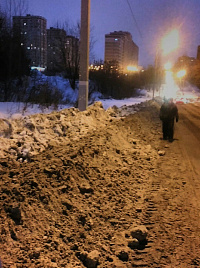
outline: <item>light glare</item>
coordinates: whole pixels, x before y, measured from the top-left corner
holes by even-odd
[[[177,72],[177,77],[180,78],[184,77],[186,74],[186,70],[179,70],[181,71]]]
[[[162,39],[161,44],[164,56],[165,55],[166,55],[173,51],[174,50],[178,48],[179,44],[179,33],[177,29],[175,29],[170,32]]]
[[[127,70],[130,71],[135,72],[133,71],[138,71],[138,68],[135,66],[127,66]]]
[[[166,70],[170,70],[172,67],[172,63],[171,62],[167,62],[164,66],[165,71]]]

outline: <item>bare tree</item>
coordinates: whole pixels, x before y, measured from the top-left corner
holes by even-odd
[[[12,17],[15,16],[20,16],[25,15],[28,9],[28,4],[26,0],[6,0],[4,11],[7,16],[8,21],[10,30],[12,27]]]
[[[60,47],[57,51],[59,50],[60,55],[62,55],[62,63],[60,62],[59,66],[63,66],[63,70],[67,79],[69,79],[70,84],[73,89],[77,88],[76,87],[76,82],[78,81],[79,75],[79,67],[80,55],[79,50],[80,28],[80,21],[75,24],[68,23],[70,21],[66,21],[62,24],[58,22],[57,21],[57,26],[56,24],[57,29],[61,29],[65,31],[66,33],[66,41],[61,40],[57,40],[57,44],[61,45],[60,46]],[[95,57],[94,56],[92,52],[95,43],[93,35],[91,33],[90,38],[90,51],[91,59]],[[93,31],[93,28],[91,28],[91,31]]]
[[[26,0],[6,0],[5,11],[7,11],[6,13],[10,15],[11,16],[17,15],[21,16],[25,14],[27,12],[28,8],[28,4]],[[9,14],[8,12],[9,11]]]

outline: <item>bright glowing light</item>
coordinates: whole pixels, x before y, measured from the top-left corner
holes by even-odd
[[[31,66],[31,70],[37,70],[41,72],[45,71],[45,68],[41,67],[33,66]]]
[[[181,71],[177,72],[177,77],[180,78],[184,77],[186,74],[186,70],[179,70]]]
[[[135,66],[127,66],[127,70],[130,71],[135,72],[133,71],[138,71],[138,68]]]
[[[103,65],[99,66],[101,65],[95,65],[91,64],[89,67],[90,70],[94,70],[97,71],[101,69],[99,68],[103,69]]]
[[[175,29],[170,32],[163,38],[161,42],[161,46],[163,51],[163,54],[166,55],[173,51],[174,50],[178,48],[179,44],[179,33],[177,29]]]
[[[166,70],[170,70],[172,67],[172,63],[171,62],[167,62],[164,66],[165,71]]]
[[[166,70],[165,73],[165,84],[163,86],[163,91],[162,93],[163,97],[170,98],[175,98],[177,94],[177,92],[179,89],[180,88],[176,85],[174,80],[172,71],[168,70]]]

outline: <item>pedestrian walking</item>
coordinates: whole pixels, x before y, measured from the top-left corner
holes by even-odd
[[[171,99],[165,99],[163,104],[161,105],[160,112],[160,120],[162,120],[162,125],[163,139],[166,140],[168,139],[171,143],[173,141],[174,133],[174,124],[175,118],[177,123],[179,119],[178,110],[178,109],[176,105],[173,101],[173,98],[169,98]]]

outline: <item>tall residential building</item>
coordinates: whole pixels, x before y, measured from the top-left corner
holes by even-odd
[[[186,56],[182,56],[178,58],[176,64],[175,62],[175,67],[178,67],[179,69],[182,68],[180,69],[190,68],[196,64],[197,59],[193,57]]]
[[[32,16],[29,14],[25,16],[14,16],[13,19],[13,30],[20,33],[22,38],[22,42],[21,45],[25,46],[27,52],[27,56],[31,61],[31,67],[33,68],[37,67],[38,68],[46,68],[47,64],[47,31],[46,27],[47,23],[46,19],[40,16]]]
[[[68,35],[66,38],[66,59],[68,68],[71,67],[77,67],[79,64],[79,39],[73,36]]]
[[[50,27],[52,28],[48,29],[47,30],[47,42],[48,46],[47,47],[47,69],[51,71],[57,71],[68,70],[72,68],[78,68],[79,62],[79,39],[73,36],[66,35],[66,31],[62,29]]]
[[[47,29],[47,69],[51,71],[61,71],[66,66],[65,61],[66,63],[66,31],[62,29],[50,27],[50,29]]]
[[[109,62],[117,65],[114,67],[118,67],[120,72],[124,72],[123,73],[127,72],[127,68],[128,66],[137,67],[138,65],[138,61],[139,49],[137,45],[133,42],[131,34],[128,32],[119,31],[115,31],[105,35],[105,56],[104,58],[105,62]]]

